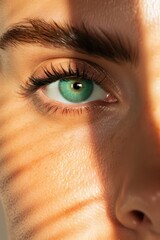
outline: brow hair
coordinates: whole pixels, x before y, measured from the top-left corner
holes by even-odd
[[[44,20],[38,19],[27,19],[23,22],[21,22],[10,27],[0,38],[0,48],[4,50],[9,47],[17,47],[17,45],[26,44],[34,44],[59,48],[71,49],[76,51],[98,56],[102,57],[106,59],[117,63],[128,62],[132,64],[136,64],[138,60],[138,47],[134,47],[130,42],[128,38],[121,35],[116,32],[112,33],[108,33],[101,29],[94,29],[83,23],[78,27],[68,24],[59,24],[54,21],[48,22]]]

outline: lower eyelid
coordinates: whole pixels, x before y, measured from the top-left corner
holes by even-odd
[[[88,117],[94,116],[94,118],[100,118],[105,114],[110,114],[112,111],[111,107],[112,108],[114,104],[109,104],[102,100],[90,102],[89,104],[83,104],[79,105],[75,104],[74,106],[68,105],[59,104],[58,102],[50,101],[47,96],[46,97],[41,89],[40,88],[32,97],[32,102],[40,114],[44,115],[45,116],[49,115],[55,119],[55,117],[62,120],[65,116],[68,119],[78,117],[78,120],[83,118],[84,119],[88,119]],[[95,112],[96,110],[96,114],[92,114]]]

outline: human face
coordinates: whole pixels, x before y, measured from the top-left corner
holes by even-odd
[[[40,0],[25,1],[21,0],[6,0],[1,2],[0,27],[1,36],[0,47],[0,79],[1,83],[0,108],[0,191],[6,212],[11,238],[17,240],[24,239],[63,239],[70,240],[74,239],[147,240],[155,240],[160,238],[160,141],[159,83],[160,73],[159,69],[160,47],[160,5],[159,0],[124,0],[120,1],[112,0],[75,0]],[[69,81],[71,88],[66,87],[64,92],[74,92],[79,93],[77,89],[83,90],[82,85],[88,90],[91,85],[92,99],[86,98],[85,102],[73,99],[66,103],[66,97],[62,98],[58,87],[55,87],[60,77],[63,86]],[[90,83],[94,81],[100,81],[99,85]],[[55,83],[51,83],[58,74]],[[46,74],[46,68],[51,74]]]

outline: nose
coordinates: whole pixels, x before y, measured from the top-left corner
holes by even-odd
[[[116,208],[116,216],[118,220],[122,225],[131,230],[134,230],[139,233],[151,233],[151,235],[158,235],[160,239],[160,170],[154,171],[149,173],[147,170],[143,169],[143,171],[133,177],[127,177],[128,179],[125,183],[121,190],[117,201]],[[150,238],[153,239],[158,239],[156,238]]]
[[[131,136],[132,146],[131,148],[128,140],[125,150],[128,157],[124,156],[123,161],[127,158],[126,162],[128,162],[127,171],[121,175],[121,185],[117,198],[115,208],[116,217],[123,226],[140,234],[144,240],[149,239],[155,240],[156,239],[160,239],[160,126],[160,116],[159,105],[158,103],[160,99],[159,86],[160,73],[159,69],[160,49],[160,38],[157,29],[160,25],[155,23],[158,19],[155,21],[156,18],[154,14],[154,22],[152,16],[153,17],[151,4],[155,5],[154,2],[160,2],[158,1],[142,1],[142,4],[146,3],[143,9],[143,14],[144,20],[142,26],[144,23],[145,48],[142,47],[144,64],[141,76],[144,76],[142,85],[146,87],[146,91],[141,90],[141,95],[143,95],[139,102],[147,102],[143,105],[139,105],[141,113],[139,124]],[[157,13],[159,14],[159,8],[157,8]],[[153,43],[156,46],[153,50]],[[149,23],[146,26],[145,22]]]
[[[143,237],[144,240],[153,239],[151,240],[160,239],[160,130],[159,126],[155,120],[160,115],[152,115],[149,106],[148,108],[148,112],[145,110],[140,112],[140,117],[135,121],[134,125],[129,128],[128,137],[123,140],[123,148],[120,152],[119,159],[120,164],[115,178],[117,182],[118,189],[116,195],[115,205],[114,206],[115,216],[122,226],[139,234]]]

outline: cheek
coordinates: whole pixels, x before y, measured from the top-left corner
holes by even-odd
[[[49,126],[47,121],[43,120],[34,113],[33,115],[27,106],[20,104],[11,104],[11,100],[6,102],[5,103],[5,107],[1,107],[1,123],[0,128],[1,136],[0,149],[1,147],[0,158],[1,176],[1,184],[3,181],[5,185],[3,188],[9,187],[10,185],[20,187],[17,185],[23,184],[23,179],[26,184],[30,183],[26,179],[44,181],[46,184],[46,189],[55,189],[57,185],[65,191],[65,185],[67,186],[71,185],[73,189],[80,185],[80,182],[84,182],[93,177],[93,163],[94,156],[88,127],[83,127],[83,130],[78,128],[73,130],[65,127],[59,126],[53,121],[51,126]],[[53,180],[52,184],[49,183]]]
[[[16,232],[16,239],[20,239],[20,235],[23,231],[23,240],[31,233],[37,236],[37,240],[46,238],[46,231],[52,236],[66,230],[70,225],[70,233],[74,229],[87,229],[94,234],[95,232],[106,233],[106,224],[109,224],[109,217],[106,222],[106,205],[113,206],[111,199],[111,193],[116,191],[117,183],[111,185],[112,181],[108,179],[114,179],[113,173],[117,169],[113,159],[111,146],[117,141],[112,141],[113,129],[115,129],[116,122],[113,118],[118,119],[117,115],[112,114],[107,117],[103,116],[103,121],[94,122],[94,118],[87,121],[81,121],[79,117],[65,122],[65,118],[61,117],[53,118],[49,119],[46,115],[42,115],[29,103],[23,99],[17,97],[16,93],[18,88],[16,84],[14,86],[9,84],[4,88],[0,98],[0,134],[0,191],[5,207],[11,231]],[[108,195],[104,200],[104,191],[108,191]],[[56,119],[61,118],[60,124]],[[38,230],[43,227],[41,234]]]
[[[68,216],[67,211],[75,208],[74,212],[78,212],[81,206],[88,204],[96,199],[101,197],[101,187],[95,165],[95,157],[92,145],[89,127],[85,126],[76,129],[66,128],[59,125],[53,122],[49,124],[47,120],[39,116],[24,103],[20,100],[14,99],[13,95],[10,97],[3,97],[4,102],[1,105],[0,130],[1,134],[0,138],[0,190],[2,198],[4,202],[10,224],[14,231],[21,232],[23,225],[27,229],[40,223],[49,218],[50,215],[55,216],[62,215],[63,219]]]

